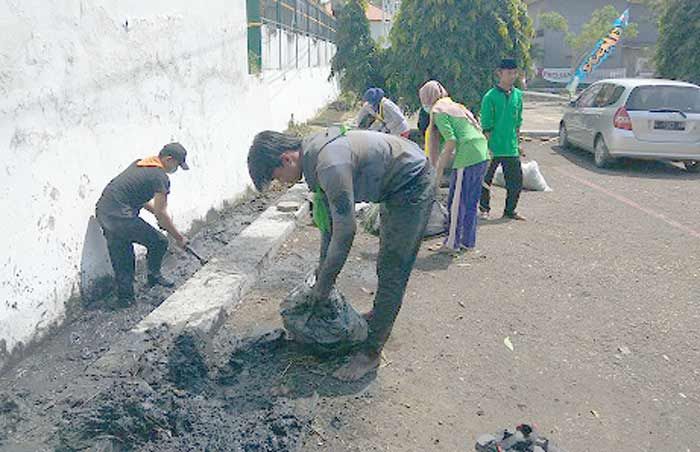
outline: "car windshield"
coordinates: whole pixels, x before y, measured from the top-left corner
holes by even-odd
[[[630,95],[626,105],[627,110],[634,111],[642,110],[646,111],[661,110],[678,110],[687,113],[700,113],[700,88],[677,86],[642,86],[634,89]]]

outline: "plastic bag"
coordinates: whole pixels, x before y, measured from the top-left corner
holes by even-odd
[[[312,212],[312,216],[315,226],[321,231],[325,233],[330,232],[330,214],[325,202],[325,195],[319,187],[313,195]]]
[[[523,187],[525,190],[549,192],[553,190],[548,185],[542,174],[536,161],[532,160],[527,162],[522,163],[523,181]],[[502,168],[502,166],[499,166],[494,174],[493,183],[495,186],[505,187],[505,180]]]
[[[447,210],[436,199],[432,206],[429,219],[423,236],[424,238],[436,236],[447,232]],[[373,235],[378,236],[381,224],[380,217],[380,204],[373,204],[361,210],[362,215],[361,224],[364,230]]]
[[[439,202],[435,200],[432,206],[430,216],[424,234],[424,238],[436,236],[447,232],[447,221],[448,213],[446,208]]]
[[[361,211],[362,217],[361,221],[361,225],[366,232],[373,235],[378,236],[380,229],[380,204],[376,203],[372,203]]]
[[[281,304],[280,312],[285,328],[293,340],[310,346],[311,350],[321,354],[335,354],[348,352],[367,339],[368,327],[364,318],[346,301],[344,296],[334,287],[327,300],[315,300],[312,296],[312,289],[316,279],[311,275],[305,282],[293,290]]]

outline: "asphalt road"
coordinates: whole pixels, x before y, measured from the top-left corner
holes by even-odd
[[[525,99],[524,104],[522,131],[533,130],[542,130],[557,131],[559,127],[559,123],[563,115],[565,108],[565,102],[561,101],[544,101],[540,99]]]
[[[525,145],[528,157],[538,161],[553,193],[524,193],[519,210],[530,219],[524,223],[493,220],[480,224],[477,251],[454,259],[427,250],[435,240],[425,242],[408,288],[404,304],[385,352],[385,361],[376,376],[347,391],[323,391],[324,378],[318,379],[320,397],[313,399],[313,427],[306,437],[304,450],[355,451],[471,451],[477,435],[527,422],[538,424],[540,431],[568,451],[700,451],[700,312],[696,286],[700,280],[700,210],[700,176],[687,173],[679,166],[658,163],[626,162],[614,170],[596,170],[590,155],[579,151],[560,151],[556,144],[534,141]],[[318,233],[305,225],[286,244],[278,258],[223,329],[242,335],[279,326],[278,301],[314,266],[318,247]],[[378,239],[363,233],[358,235],[349,262],[339,278],[339,287],[360,310],[368,308],[376,282],[374,270]],[[495,190],[494,213],[503,207],[504,190]],[[312,365],[290,362],[288,367]],[[513,351],[503,342],[509,337]]]

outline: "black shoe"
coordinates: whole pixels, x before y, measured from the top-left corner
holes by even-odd
[[[527,219],[523,216],[516,212],[511,212],[513,213],[504,213],[504,218],[506,218],[519,221],[526,221]]]
[[[169,288],[174,287],[174,282],[166,278],[160,274],[156,275],[149,275],[147,279],[148,285],[151,287],[158,285]]]
[[[122,309],[127,308],[135,304],[135,299],[134,295],[119,295],[111,304],[113,309]]]

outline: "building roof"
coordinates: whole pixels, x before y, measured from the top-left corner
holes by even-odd
[[[365,12],[366,16],[369,21],[383,21],[384,17],[384,11],[380,8],[369,3]]]

